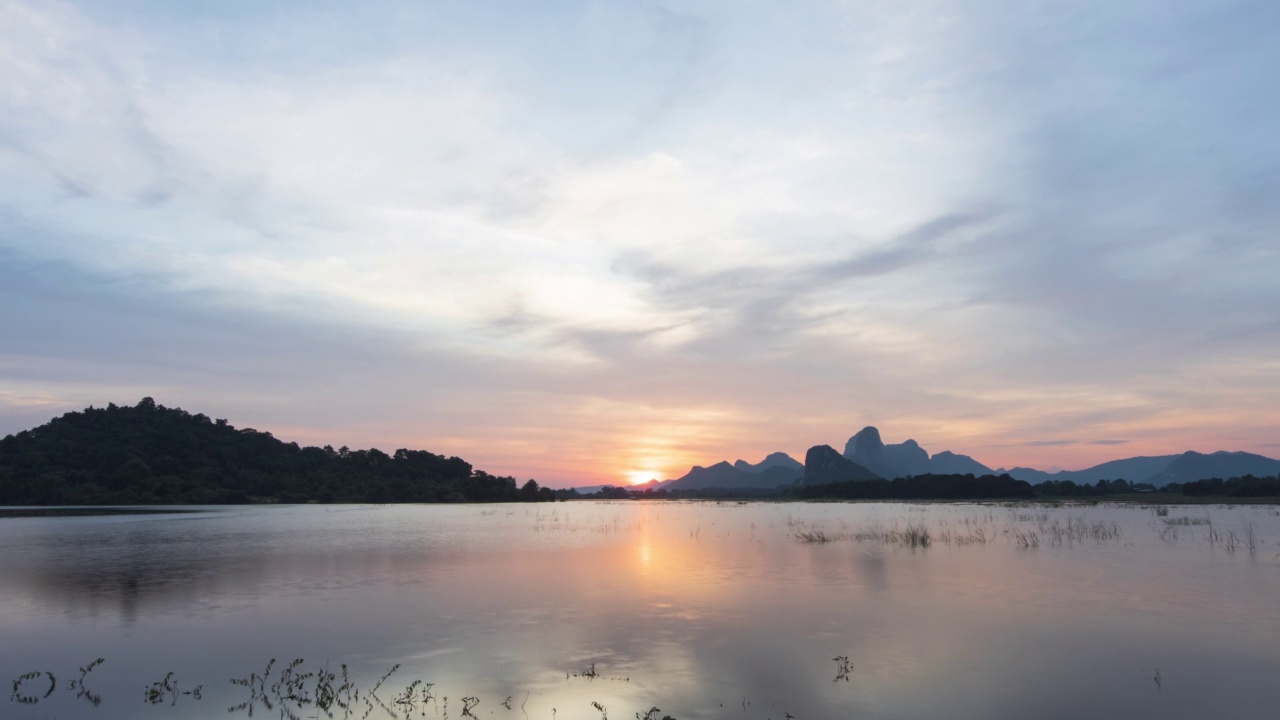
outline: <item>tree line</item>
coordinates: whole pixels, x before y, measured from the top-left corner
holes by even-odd
[[[1158,488],[1150,483],[1131,483],[1123,479],[1112,480],[1101,479],[1094,483],[1076,483],[1072,481],[1047,481],[1034,486],[1037,495],[1048,497],[1089,497],[1143,493],[1169,494],[1202,497],[1280,497],[1280,477],[1258,477],[1248,475],[1229,479],[1213,478],[1181,483],[1170,483]]]

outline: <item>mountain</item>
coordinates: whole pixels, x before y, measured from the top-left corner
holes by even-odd
[[[804,466],[783,452],[774,452],[757,464],[752,464],[740,459],[732,464],[722,461],[709,467],[695,466],[682,477],[669,481],[663,486],[669,489],[744,488],[758,488],[769,489],[794,483],[803,475]]]
[[[1122,479],[1132,482],[1145,482],[1151,477],[1164,471],[1176,455],[1146,456],[1109,461],[1086,469],[1074,471],[1060,471],[1051,473],[1031,468],[1015,467],[1007,473],[1015,478],[1036,484],[1048,481],[1070,481],[1080,484],[1086,483],[1092,484],[1101,479],[1113,480]]]
[[[1259,477],[1280,475],[1280,461],[1247,452],[1230,452],[1222,451],[1206,454],[1190,451],[1176,457],[1162,470],[1151,476],[1147,481],[1160,487],[1171,482],[1183,483],[1212,478],[1225,479],[1250,475]]]
[[[877,427],[867,426],[847,440],[843,456],[887,479],[928,474],[949,475],[984,475],[993,473],[991,469],[967,456],[944,451],[931,457],[916,441],[910,439],[899,445],[888,445],[883,442]]]
[[[882,478],[866,467],[843,456],[828,445],[810,447],[806,454],[804,477],[804,484],[809,485],[851,481],[877,480]]]
[[[770,454],[760,463],[753,465],[741,459],[737,460],[733,466],[737,469],[747,472],[759,472],[772,467],[781,467],[793,470],[798,473],[803,471],[804,465],[792,458],[784,452],[775,452]]]
[[[749,474],[738,469],[726,461],[722,461],[709,467],[695,466],[685,475],[680,478],[670,481],[667,485],[668,489],[682,488],[687,489],[715,487],[728,487],[735,486]]]
[[[848,460],[870,470],[880,477],[890,479],[897,477],[900,473],[897,469],[890,465],[885,456],[885,446],[877,428],[868,425],[846,441],[843,457]]]
[[[985,475],[992,474],[992,470],[981,463],[966,455],[958,454],[948,451],[944,451],[931,456],[930,463],[933,474],[964,474]]]
[[[1007,472],[1013,477],[1036,484],[1051,481],[1070,481],[1080,484],[1092,484],[1101,479],[1113,480],[1124,479],[1130,482],[1147,483],[1160,487],[1172,483],[1184,483],[1213,478],[1225,479],[1250,475],[1262,477],[1280,474],[1280,461],[1251,453],[1221,451],[1208,454],[1190,451],[1179,455],[1145,456],[1114,460],[1081,470],[1050,473],[1030,468],[1017,467]]]
[[[926,475],[934,471],[928,453],[911,438],[901,444],[884,446],[883,454],[886,461],[900,474],[906,476]]]

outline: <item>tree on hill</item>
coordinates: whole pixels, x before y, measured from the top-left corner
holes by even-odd
[[[0,439],[0,504],[65,505],[110,504],[219,504],[257,502],[460,502],[553,501],[552,493],[531,480],[518,490],[514,478],[491,476],[457,457],[446,457],[425,451],[401,449],[390,455],[377,449],[359,450],[307,447],[280,441],[267,432],[231,426],[227,421],[158,405],[149,396],[132,407],[91,408],[57,417],[47,424]]]

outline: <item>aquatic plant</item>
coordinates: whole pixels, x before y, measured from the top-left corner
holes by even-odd
[[[849,682],[849,675],[851,671],[851,663],[848,656],[841,655],[832,659],[837,663],[837,674],[834,680],[836,682],[843,680]]]
[[[867,531],[857,533],[852,537],[859,541],[876,541],[886,544],[900,545],[914,549],[931,547],[932,537],[929,527],[922,522],[908,524],[904,530],[899,530],[896,525],[891,530],[884,530],[878,527],[874,527]]]
[[[1170,526],[1187,526],[1204,525],[1209,524],[1210,520],[1206,517],[1178,516],[1180,517],[1166,518],[1162,520],[1164,524]]]
[[[176,702],[177,693],[176,687],[171,684],[175,672],[169,671],[161,681],[153,682],[149,687],[145,689],[145,695],[146,701],[150,704],[158,704],[163,702],[169,698]]]
[[[1020,528],[1014,527],[1006,531],[1012,537],[1015,544],[1019,547],[1025,549],[1031,549],[1038,548],[1041,542],[1038,533],[1032,530],[1025,531]]]
[[[14,680],[11,700],[25,704],[33,704],[52,695],[57,685],[56,677],[49,671],[36,671],[26,673]],[[43,694],[38,696],[34,694],[28,695],[25,691],[27,683],[43,676],[48,678],[48,686]]]
[[[83,698],[96,708],[101,704],[101,697],[93,692],[89,691],[85,685],[86,676],[91,672],[99,665],[105,662],[104,658],[99,657],[86,666],[79,668],[80,672],[79,678],[71,681],[69,689],[77,691],[76,696],[77,700]]]
[[[823,544],[848,539],[848,533],[828,534],[819,528],[812,530],[802,530],[795,532],[792,536],[799,542],[810,544]]]
[[[1260,541],[1258,537],[1253,523],[1246,520],[1243,524],[1243,541],[1251,555],[1255,555],[1257,547]]]

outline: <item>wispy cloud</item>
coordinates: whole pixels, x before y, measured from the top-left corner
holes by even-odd
[[[0,384],[0,430],[30,425],[29,409],[123,400],[158,385],[190,406],[317,438],[397,436],[404,443],[469,454],[497,470],[581,479],[643,462],[653,470],[841,440],[863,424],[998,464],[1087,466],[1115,452],[1176,452],[1193,440],[1262,449],[1280,428],[1278,233],[1280,101],[1264,90],[1279,59],[1271,4],[1194,2],[1164,9],[1067,3],[947,5],[710,3],[698,6],[365,3],[217,7],[12,1],[0,5],[0,251],[4,257],[7,380]]]

